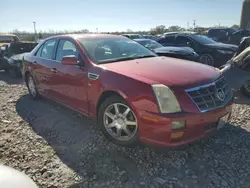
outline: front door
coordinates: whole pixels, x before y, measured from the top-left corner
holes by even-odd
[[[79,51],[75,44],[73,40],[67,39],[60,39],[58,45],[56,53],[56,62],[53,67],[54,73],[53,77],[56,81],[51,85],[51,89],[56,100],[57,100],[74,109],[86,114],[89,114],[89,107],[87,95],[87,83],[88,85],[87,71],[84,65],[79,66],[71,65],[65,65],[61,64],[61,61],[64,56],[72,55],[76,56],[79,60],[81,62],[79,58],[81,58]]]

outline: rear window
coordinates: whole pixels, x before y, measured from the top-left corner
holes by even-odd
[[[16,37],[10,36],[0,36],[0,42],[3,42],[1,43],[6,42],[7,43],[16,41],[15,38]]]
[[[10,47],[11,53],[14,54],[19,54],[27,52],[31,52],[35,47],[38,44],[36,43],[12,43]]]

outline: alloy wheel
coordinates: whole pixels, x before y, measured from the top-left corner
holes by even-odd
[[[250,93],[250,81],[247,81],[245,85],[244,86],[246,90]]]
[[[211,55],[207,54],[205,54],[200,57],[200,62],[207,65],[213,66],[214,65],[214,61]]]
[[[132,110],[126,105],[121,103],[113,103],[107,107],[104,113],[103,118],[104,126],[107,131],[111,137],[112,136],[115,139],[121,141],[128,141],[133,138],[136,134],[137,133],[138,125],[136,117]]]
[[[35,97],[36,97],[37,93],[35,84],[33,78],[30,76],[28,79],[28,84],[29,90],[32,96]]]

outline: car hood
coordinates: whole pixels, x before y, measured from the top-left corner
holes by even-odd
[[[227,50],[236,52],[238,48],[238,47],[239,46],[235,45],[220,43],[215,43],[213,44],[205,44],[205,46],[219,50]]]
[[[154,52],[159,54],[164,53],[174,54],[187,55],[194,53],[194,50],[192,48],[188,47],[174,47],[170,46],[168,47],[162,47],[154,49]]]
[[[25,55],[29,54],[29,52],[25,52],[27,53],[16,54],[11,56],[10,58],[14,60],[22,60]]]
[[[105,64],[99,65],[104,68],[122,75],[124,75],[149,84],[164,84],[168,86],[174,86],[178,87],[181,86],[187,88],[194,86],[210,83],[219,77],[221,73],[217,69],[213,67],[202,64],[184,60],[180,59],[165,57],[154,57],[150,58],[138,59],[126,61]]]

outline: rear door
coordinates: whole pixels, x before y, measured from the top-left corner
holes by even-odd
[[[74,40],[70,39],[60,39],[58,43],[56,54],[56,63],[54,67],[55,71],[53,74],[53,78],[57,81],[53,81],[51,87],[53,94],[56,98],[59,101],[70,107],[87,114],[89,113],[89,110],[87,94],[87,85],[88,83],[87,70],[84,64],[78,48]],[[65,65],[61,64],[61,61],[64,56],[68,56],[72,55],[78,58],[79,65]]]
[[[175,46],[175,36],[165,36],[164,38],[160,38],[157,42],[158,42],[164,46]]]
[[[50,90],[51,78],[53,75],[51,71],[52,64],[53,64],[55,60],[54,61],[55,49],[57,41],[56,39],[51,39],[49,40],[48,40],[42,45],[40,47],[33,57],[30,60],[30,62],[32,66],[32,74],[35,79],[39,92],[40,93],[49,97],[50,97],[51,93]]]

